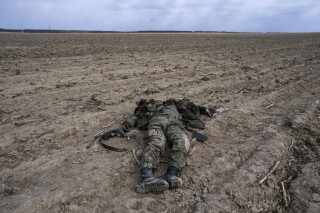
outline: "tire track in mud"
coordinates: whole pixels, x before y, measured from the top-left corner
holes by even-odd
[[[281,209],[282,198],[278,198],[277,195],[281,190],[277,183],[281,181],[285,176],[283,169],[279,169],[281,174],[275,174],[275,182],[268,182],[268,187],[263,186],[260,188],[254,185],[258,178],[259,169],[264,169],[266,174],[273,162],[268,159],[281,160],[280,168],[286,167],[286,160],[288,152],[286,147],[292,139],[280,130],[276,130],[279,124],[285,123],[282,117],[282,121],[274,123],[270,127],[265,128],[268,134],[268,128],[274,129],[274,136],[268,136],[258,142],[246,157],[244,161],[238,164],[233,168],[225,172],[227,174],[218,181],[212,182],[216,187],[207,189],[209,196],[205,194],[205,199],[209,199],[209,202],[204,201],[195,206],[194,210],[201,212],[205,210],[210,211],[219,211],[223,210],[228,212],[235,209],[238,211],[245,211],[250,209],[252,211],[267,209],[271,210],[275,205],[275,203],[281,204],[277,210]],[[304,109],[308,108],[308,104],[315,100],[316,97],[320,98],[319,96],[314,97],[320,86],[319,73],[312,73],[303,79],[298,81],[291,85],[285,87],[279,91],[264,96],[258,100],[255,100],[248,104],[249,108],[247,110],[254,112],[256,107],[259,110],[266,107],[266,101],[278,103],[274,108],[268,110],[267,114],[271,114],[279,108],[283,111],[289,113],[294,110],[292,106],[297,108],[297,104]],[[271,190],[267,188],[273,188],[274,192],[266,196],[264,190]],[[239,177],[247,175],[248,179],[244,181],[237,180]],[[302,96],[306,96],[307,102],[300,103]],[[211,168],[204,169],[213,171],[208,173],[214,173],[215,167]],[[286,102],[285,109],[281,104],[281,102]],[[255,197],[251,197],[254,192]],[[242,185],[235,184],[240,182]],[[238,196],[237,191],[241,192]],[[265,156],[263,159],[261,156]]]
[[[287,191],[287,201],[283,203],[287,210],[295,212],[318,212],[320,208],[318,196],[320,196],[320,185],[319,181],[320,175],[320,95],[317,100],[309,101],[305,111],[299,115],[291,115],[291,116],[284,125],[289,135],[292,139],[288,151],[287,160],[285,168],[286,174],[284,185]]]
[[[315,73],[314,75],[308,76],[300,81],[283,89],[272,94],[267,98],[267,104],[265,101],[264,105],[272,103],[279,104],[286,102],[287,102],[288,98],[289,100],[304,94],[305,93],[310,92],[312,91],[315,96],[317,92],[320,84],[320,73]]]
[[[319,96],[315,97],[308,93],[312,91],[315,92],[319,91],[319,78],[311,78],[307,77],[309,78],[303,80],[288,88],[282,90],[276,93],[272,94],[272,98],[268,99],[278,103],[280,103],[276,101],[286,102],[285,109],[283,109],[283,105],[274,107],[276,108],[280,108],[281,110],[289,113],[295,110],[296,107],[301,107],[305,110],[310,111],[308,108]],[[274,138],[270,138],[266,141],[261,142],[251,151],[251,155],[248,160],[253,159],[251,165],[257,164],[261,159],[258,149],[265,155],[268,148],[270,149],[270,146],[275,149],[269,151],[269,156],[274,159],[273,155],[281,150],[282,150],[282,153],[278,155],[277,159],[282,161],[280,168],[286,168],[286,160],[288,153],[284,146],[288,147],[291,140],[290,136],[283,135],[284,133],[278,132],[284,136]],[[251,164],[245,161],[246,164],[239,165],[239,169],[235,169],[231,179],[228,175],[222,183],[216,184],[220,186],[226,184],[225,188],[222,190],[220,189],[212,194],[220,193],[216,198],[214,195],[211,201],[219,203],[215,207],[219,206],[223,206],[224,210],[228,210],[233,209],[231,208],[225,208],[226,206],[225,201],[218,202],[218,200],[224,197],[221,193],[223,190],[226,194],[230,195],[230,191],[237,187],[228,183],[237,182],[235,179],[240,176],[239,174],[243,166],[246,167]],[[246,197],[249,193],[250,187],[246,186],[244,189],[240,187],[240,191],[247,191],[246,193],[240,195],[240,199],[238,196],[226,198],[234,201],[228,204],[230,205],[235,204],[233,208],[234,208],[238,208],[238,210],[252,209],[251,210],[262,208],[258,206],[257,200],[255,202],[257,203],[248,203]],[[268,199],[262,201],[263,205],[270,204],[269,208],[275,204],[272,202],[277,202],[282,205],[282,198],[277,198],[273,194],[275,201]],[[277,181],[275,183],[285,180],[285,174],[280,174],[280,178],[276,177]],[[305,96],[303,95],[307,95],[306,103],[302,103],[297,102],[297,100],[301,101],[301,96]],[[275,194],[281,191],[279,186],[274,186]],[[312,125],[313,129],[319,129],[319,123]],[[255,196],[259,196],[259,190],[253,189],[255,192]],[[200,204],[200,212],[203,210],[204,206]],[[278,144],[277,141],[283,141],[282,145]],[[262,197],[263,199],[263,191],[260,191]],[[294,205],[293,208],[301,208]],[[260,157],[254,158],[255,155]],[[248,200],[252,201],[252,197]],[[216,208],[217,212],[220,208]],[[271,112],[268,113],[272,115],[272,110]],[[301,116],[306,118],[306,115]],[[300,204],[300,206],[306,206],[301,204]],[[254,179],[250,182],[253,183]],[[261,165],[260,168],[264,168]],[[286,173],[284,170],[282,173]],[[268,183],[268,184],[270,188],[270,183]],[[274,109],[273,111],[278,111]],[[268,159],[263,159],[266,161]],[[258,199],[256,197],[253,199]],[[305,114],[309,114],[308,112]]]
[[[204,185],[198,189],[192,190],[201,193],[196,196],[201,198],[196,206],[195,204],[194,211],[199,212],[209,211],[218,212],[222,210],[229,212],[235,211],[241,211],[245,209],[257,208],[257,205],[267,204],[268,199],[261,199],[252,204],[252,194],[255,194],[256,198],[263,197],[264,191],[256,187],[258,179],[264,174],[266,174],[268,170],[274,162],[275,159],[282,159],[285,152],[284,147],[283,139],[275,133],[265,131],[265,133],[255,132],[259,135],[252,135],[247,139],[241,136],[238,140],[247,140],[243,143],[242,148],[234,147],[238,141],[227,137],[227,141],[218,143],[214,142],[214,149],[211,149],[209,153],[215,153],[215,155],[209,157],[200,152],[204,159],[204,165],[194,165],[198,167],[196,175],[202,180]],[[238,152],[244,153],[240,158]],[[216,138],[221,138],[221,135],[216,135]],[[194,185],[201,186],[201,182]],[[193,173],[188,173],[184,178]],[[271,203],[269,206],[265,208],[272,207]],[[218,153],[222,150],[222,155]],[[222,156],[223,161],[219,160]],[[205,165],[209,163],[209,167]],[[192,198],[188,201],[192,201]],[[216,207],[222,207],[222,209]]]

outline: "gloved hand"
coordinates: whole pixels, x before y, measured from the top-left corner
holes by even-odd
[[[210,111],[207,107],[205,110],[205,115],[209,117],[213,117],[212,113]]]
[[[206,108],[205,111],[205,115],[207,115],[207,116],[212,118],[215,114],[216,116],[217,111],[214,109],[210,108]]]

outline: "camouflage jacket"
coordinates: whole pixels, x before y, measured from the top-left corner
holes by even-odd
[[[150,120],[153,116],[160,115],[170,115],[178,117],[176,118],[182,120],[187,129],[189,127],[203,129],[205,128],[205,124],[200,119],[200,114],[204,114],[210,117],[210,113],[206,107],[197,106],[189,100],[184,98],[180,100],[174,100],[173,106],[172,104],[164,104],[165,102],[160,101],[152,99],[148,100],[142,99],[137,103],[137,107],[135,109],[134,114],[127,118],[123,125],[129,129],[135,127],[143,130],[147,129],[148,124]]]
[[[148,100],[142,99],[137,103],[137,107],[135,109],[134,114],[127,118],[123,125],[124,127],[125,123],[129,128],[136,127],[139,129],[143,130],[147,129],[148,124],[150,120],[153,116],[160,115],[170,115],[175,116],[179,119],[180,115],[175,105],[168,105],[164,104],[164,102],[152,99]]]

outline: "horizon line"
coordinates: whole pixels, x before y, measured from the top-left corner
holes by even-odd
[[[230,31],[204,30],[134,30],[130,31],[104,30],[72,30],[52,29],[33,29],[28,28],[24,29],[0,28],[0,32],[10,32],[31,33],[320,33],[318,32],[279,32],[275,31],[265,32],[258,32],[234,31]]]

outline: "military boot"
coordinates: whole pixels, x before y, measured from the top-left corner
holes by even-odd
[[[145,168],[141,170],[141,177],[140,181],[136,184],[135,189],[136,192],[139,193],[151,193],[158,194],[162,193],[167,190],[168,190],[169,186],[168,182],[163,179],[158,178],[154,176],[153,172],[153,168]]]
[[[159,178],[164,180],[168,182],[169,184],[169,188],[170,190],[175,189],[181,187],[182,183],[182,179],[179,176],[179,170],[174,166],[169,166],[166,173],[164,175],[159,177]]]

